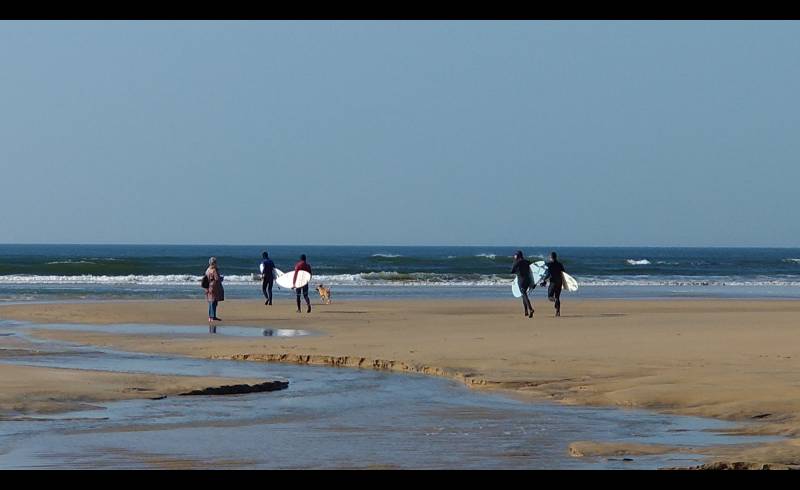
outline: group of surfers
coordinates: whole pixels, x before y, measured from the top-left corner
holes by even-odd
[[[211,257],[202,283],[208,303],[208,317],[209,323],[222,320],[217,317],[217,307],[219,302],[224,300],[224,289],[222,285],[223,277],[218,270],[216,257]],[[525,258],[522,251],[518,250],[514,255],[514,261],[511,271],[515,275],[522,297],[525,317],[533,318],[534,309],[527,292],[537,286],[534,280],[530,261]],[[546,270],[538,285],[545,287],[549,280],[548,299],[554,303],[555,316],[559,317],[561,304],[560,297],[563,285],[563,273],[565,269],[562,263],[558,261],[556,252],[551,252],[546,263]],[[266,300],[264,305],[272,305],[275,263],[269,258],[268,252],[263,251],[260,267],[262,275],[262,291]],[[298,271],[305,271],[311,274],[311,268],[307,261],[306,255],[302,254],[294,269],[293,288],[296,293],[297,312],[301,312],[301,294],[307,306],[307,313],[311,313],[311,305],[308,293],[309,284],[295,288]]]
[[[208,303],[208,320],[210,324],[215,321],[222,321],[217,315],[218,302],[224,301],[224,288],[222,284],[224,277],[219,272],[216,257],[211,257],[201,285],[205,291],[206,299]],[[262,275],[262,291],[266,300],[264,305],[272,305],[275,263],[269,258],[268,252],[263,251],[260,267]],[[308,293],[309,289],[308,283],[301,287],[295,287],[298,271],[306,271],[311,275],[312,271],[305,254],[301,254],[299,261],[295,265],[292,285],[296,293],[297,312],[301,312],[301,293],[307,306],[307,313],[311,313],[311,305]]]
[[[563,285],[563,273],[566,272],[564,266],[557,258],[557,254],[554,250],[550,254],[546,263],[546,268],[539,285],[545,287],[549,280],[548,295],[548,299],[552,302],[554,302],[555,316],[559,318],[561,305],[560,296]],[[528,289],[534,289],[537,285],[534,280],[531,268],[531,262],[524,258],[522,250],[518,250],[515,254],[511,273],[516,274],[516,278],[519,289],[522,295],[525,316],[532,318],[534,313],[534,308],[528,296]]]

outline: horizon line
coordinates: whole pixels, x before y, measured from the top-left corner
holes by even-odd
[[[504,244],[425,244],[406,245],[400,244],[283,244],[279,243],[265,244],[250,244],[246,243],[236,244],[188,243],[153,243],[99,242],[0,242],[0,246],[133,246],[185,246],[208,247],[270,247],[274,246],[283,247],[411,247],[429,248],[440,247],[501,247],[518,248],[522,247],[563,248],[749,248],[772,249],[796,249],[800,246],[751,245],[575,245],[561,244],[557,245],[545,244],[512,245]]]

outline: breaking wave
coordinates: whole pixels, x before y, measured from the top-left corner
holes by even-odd
[[[513,275],[495,274],[452,274],[417,272],[380,271],[349,274],[322,274],[313,276],[312,282],[318,284],[367,287],[372,286],[460,287],[508,287],[512,281]],[[581,286],[608,287],[698,287],[702,286],[731,287],[783,286],[800,288],[800,276],[774,277],[742,277],[640,276],[577,276],[577,280]],[[54,285],[157,286],[198,287],[202,276],[181,274],[161,275],[0,275],[0,285]],[[223,284],[245,286],[260,284],[259,274],[243,275],[225,275]]]
[[[626,262],[630,265],[650,265],[651,263],[649,260],[645,259],[627,259]]]
[[[47,265],[68,264],[96,264],[96,262],[85,260],[78,260],[74,261],[72,260],[64,260],[62,261],[56,261],[46,262]]]

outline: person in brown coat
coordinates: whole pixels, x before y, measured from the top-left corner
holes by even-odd
[[[205,274],[209,282],[209,287],[205,289],[206,293],[206,298],[209,304],[208,314],[209,324],[213,321],[222,321],[216,315],[218,302],[224,301],[224,289],[222,284],[223,278],[219,273],[217,266],[217,260],[214,256],[209,259],[209,266],[205,272]]]

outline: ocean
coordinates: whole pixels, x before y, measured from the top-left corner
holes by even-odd
[[[333,287],[333,298],[393,298],[404,297],[461,298],[465,297],[510,298],[512,253],[520,247],[529,259],[541,259],[552,250],[556,250],[567,271],[579,281],[580,289],[572,297],[622,298],[715,297],[744,298],[800,298],[800,248],[709,248],[482,246],[300,246],[118,245],[0,245],[0,302],[124,299],[202,298],[199,281],[210,256],[217,256],[228,298],[253,298],[261,296],[258,267],[262,250],[267,250],[279,269],[290,271],[301,253],[306,254],[314,272],[313,287],[320,283]],[[280,290],[278,296],[292,292]],[[533,296],[543,295],[538,288]]]

